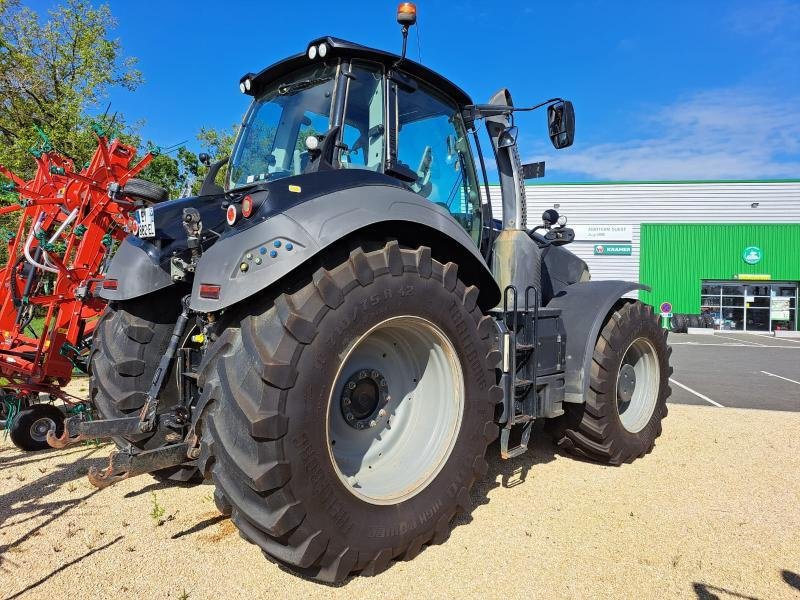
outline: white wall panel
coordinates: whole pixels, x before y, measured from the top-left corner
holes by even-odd
[[[600,224],[631,225],[632,256],[594,256],[594,244],[599,242],[574,242],[567,247],[588,263],[593,280],[616,279],[638,281],[640,223],[800,223],[800,182],[723,182],[691,182],[684,183],[560,184],[539,184],[526,186],[528,205],[528,227],[538,224],[541,213],[548,208],[554,208],[568,217],[569,225],[595,225]],[[494,219],[503,218],[500,186],[490,186]]]

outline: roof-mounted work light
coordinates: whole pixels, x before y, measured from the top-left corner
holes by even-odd
[[[248,73],[240,79],[239,87],[240,91],[244,94],[250,94],[253,89],[253,83],[254,73]]]
[[[327,56],[329,49],[328,44],[324,42],[317,44],[311,44],[308,48],[307,55],[310,60],[314,60],[318,57],[323,59]]]

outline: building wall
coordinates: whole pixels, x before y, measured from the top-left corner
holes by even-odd
[[[528,227],[538,224],[541,213],[548,208],[555,208],[569,219],[569,225],[631,225],[631,256],[594,256],[595,241],[575,241],[567,247],[588,263],[593,280],[616,279],[639,281],[641,223],[800,223],[800,180],[761,182],[669,182],[550,184],[527,185],[526,192],[528,203]],[[502,218],[502,204],[499,186],[490,186],[494,218]],[[640,282],[648,284],[647,278],[643,275]],[[750,206],[755,202],[759,203],[756,209]]]
[[[800,282],[800,224],[708,224],[642,224],[640,240],[641,256],[640,277],[652,287],[652,292],[640,292],[640,298],[655,307],[668,300],[673,306],[673,313],[700,314],[701,280],[734,280],[739,275],[769,275],[772,281]],[[762,260],[754,265],[747,264],[741,256],[747,246],[758,246],[762,251]]]

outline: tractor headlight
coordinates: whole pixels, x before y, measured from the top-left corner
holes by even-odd
[[[320,57],[321,58],[325,58],[327,54],[328,48],[326,43],[320,43],[318,47],[318,53]]]
[[[244,82],[240,82],[239,88],[242,93],[245,93],[246,91],[245,83]]]
[[[250,91],[252,86],[252,82],[250,78],[246,78],[244,82],[244,86],[246,91]]]
[[[307,55],[310,60],[314,60],[316,58],[317,54],[317,47],[313,45],[311,45],[308,49]]]

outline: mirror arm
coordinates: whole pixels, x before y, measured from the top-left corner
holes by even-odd
[[[524,112],[533,111],[553,103],[563,101],[563,98],[552,98],[538,104],[528,107],[515,107],[493,104],[476,104],[463,106],[462,115],[466,121],[471,122],[483,118],[495,116],[511,115],[515,112]]]

